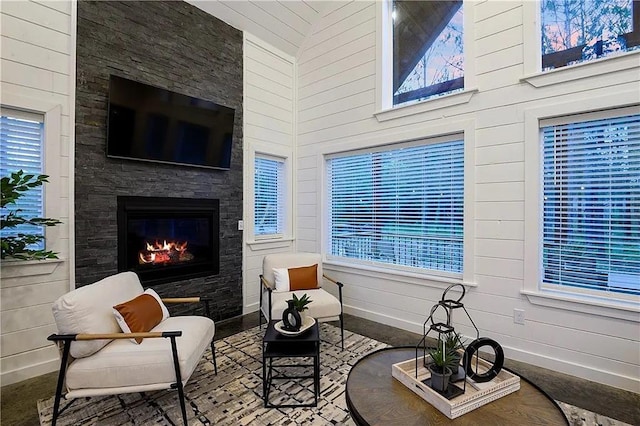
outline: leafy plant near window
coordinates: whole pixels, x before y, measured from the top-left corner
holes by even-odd
[[[4,230],[17,228],[22,225],[29,225],[37,227],[52,226],[63,223],[56,219],[36,217],[29,218],[22,216],[22,208],[11,209],[7,206],[16,205],[16,201],[28,191],[42,185],[49,180],[47,175],[26,174],[21,170],[1,178],[1,202],[2,214],[0,220],[0,229]],[[26,260],[57,258],[57,253],[43,249],[31,248],[45,239],[43,233],[28,233],[15,231],[17,232],[2,238],[0,257],[4,259],[10,258]]]

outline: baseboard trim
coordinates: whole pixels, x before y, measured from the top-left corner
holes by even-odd
[[[27,366],[22,368],[4,372],[0,376],[0,382],[4,388],[4,386],[20,382],[32,378],[56,371],[60,368],[60,359],[56,358],[40,363]]]
[[[506,346],[503,346],[504,351],[507,358],[578,377],[628,391],[640,393],[640,379],[626,376],[610,371],[606,371],[573,363],[569,361],[549,357],[541,354]],[[412,332],[422,334],[422,324],[418,324],[399,318],[381,314],[368,310],[352,306],[344,305],[344,311],[346,313]]]

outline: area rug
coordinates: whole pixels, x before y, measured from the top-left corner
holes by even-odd
[[[262,377],[261,340],[264,331],[256,327],[216,342],[216,354],[219,374],[214,374],[210,350],[196,368],[185,389],[189,426],[208,425],[314,425],[354,425],[348,413],[344,396],[345,384],[349,370],[364,355],[388,345],[345,330],[345,351],[340,350],[340,329],[328,324],[321,324],[321,394],[316,408],[294,408],[264,409],[262,397]],[[173,391],[158,391],[141,394],[127,394],[78,400],[59,416],[58,425],[182,425],[177,392]],[[313,381],[309,380],[277,381],[271,392],[270,401],[275,404],[284,403],[308,403],[313,401]],[[572,426],[602,425],[607,426],[621,426],[625,424],[567,404],[560,404]],[[37,403],[41,425],[51,425],[53,397]]]

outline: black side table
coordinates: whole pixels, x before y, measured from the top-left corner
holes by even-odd
[[[319,329],[317,321],[313,326],[298,336],[284,336],[274,329],[274,324],[279,321],[269,321],[263,340],[262,350],[263,356],[263,391],[264,405],[268,408],[291,407],[316,407],[320,391],[320,346]],[[306,379],[312,378],[314,382],[314,402],[307,404],[282,404],[274,405],[269,402],[269,393],[274,380]],[[313,375],[277,375],[273,373],[279,367],[313,367]],[[313,364],[274,364],[274,360],[281,358],[313,358]]]

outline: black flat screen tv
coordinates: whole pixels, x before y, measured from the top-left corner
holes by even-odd
[[[213,102],[192,97],[112,75],[110,79],[107,136],[107,156],[111,157],[219,169],[230,169],[235,110]]]

